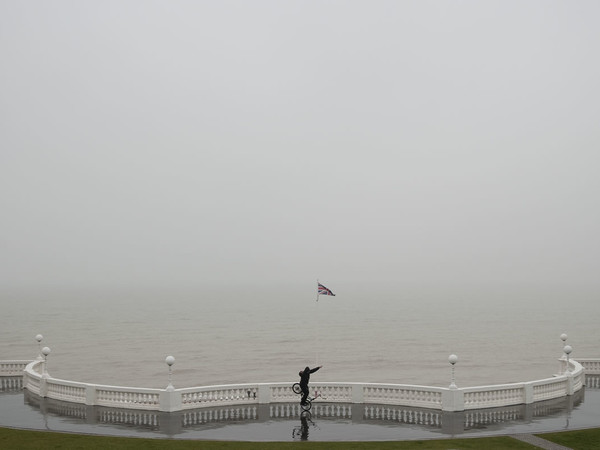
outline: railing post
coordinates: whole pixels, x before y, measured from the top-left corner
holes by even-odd
[[[362,384],[353,384],[352,387],[352,403],[364,403],[364,385]]]
[[[182,411],[182,394],[178,391],[165,389],[159,393],[159,411],[167,412]]]
[[[462,389],[453,388],[442,391],[442,411],[465,411],[464,402],[464,393]]]
[[[172,383],[172,367],[175,361],[173,356],[170,355],[165,358],[165,362],[167,365],[169,370],[168,379],[168,384],[165,390],[160,392],[159,397],[159,411],[170,412],[182,410],[182,396],[181,392],[176,391]]]
[[[87,405],[94,405],[96,404],[97,396],[97,391],[95,386],[93,385],[88,384],[87,386],[86,384],[85,395],[86,396],[85,403]]]
[[[564,374],[567,369],[567,361],[563,354],[563,357],[559,358],[559,373],[557,374],[561,375]]]
[[[524,403],[526,404],[530,404],[534,402],[533,397],[533,384],[531,383],[524,383],[523,387],[524,391]]]
[[[271,399],[271,388],[269,384],[259,384],[258,387],[258,402],[259,404],[263,404],[270,403]]]
[[[448,389],[442,392],[442,411],[464,411],[464,392],[460,389],[458,389],[455,380],[455,365],[458,361],[457,355],[451,354],[448,359],[448,361],[451,365],[451,382]]]

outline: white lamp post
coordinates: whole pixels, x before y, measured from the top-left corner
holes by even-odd
[[[451,374],[451,383],[449,387],[451,389],[457,389],[457,387],[455,381],[455,365],[458,361],[458,357],[454,354],[451,354],[448,359],[449,363],[450,363],[452,368]]]
[[[566,366],[565,373],[570,373],[569,362],[569,356],[572,351],[572,347],[570,345],[566,345],[563,350],[566,356]]]
[[[39,360],[43,360],[41,344],[43,337],[41,334],[37,334],[35,337],[35,338],[38,343],[38,347],[39,353],[36,359]]]
[[[51,351],[49,347],[46,347],[42,348],[41,352],[43,355],[43,366],[42,377],[46,379],[49,375],[47,369],[47,357],[50,353]]]
[[[568,338],[567,334],[564,333],[560,335],[560,339],[562,340],[563,344],[563,351],[566,344],[567,338]],[[566,355],[563,353],[562,357],[563,359],[566,358]]]
[[[175,362],[175,358],[172,356],[167,356],[165,360],[165,361],[169,368],[169,381],[168,385],[166,389],[168,391],[173,391],[174,389],[173,385],[172,384],[172,366]]]

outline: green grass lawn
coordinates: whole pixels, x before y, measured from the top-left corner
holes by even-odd
[[[541,434],[538,436],[567,447],[579,450],[596,450],[600,449],[600,428],[595,428],[593,429],[582,430],[553,433]]]
[[[536,447],[507,436],[481,438],[374,442],[246,442],[224,441],[178,440],[135,438],[86,435],[40,431],[20,430],[0,427],[0,449],[28,450],[63,449],[67,450],[78,449],[140,450],[167,449],[179,450],[196,449],[231,449],[254,450],[305,449],[360,450],[358,449],[379,450],[396,449],[400,450],[417,449],[437,450],[482,449],[489,450],[532,449]],[[600,428],[583,430],[542,434],[538,436],[545,439],[576,450],[600,450]]]
[[[136,450],[169,449],[177,450],[198,449],[224,449],[263,450],[296,449],[300,447],[304,449],[326,449],[341,450],[368,449],[373,450],[402,449],[430,449],[434,450],[465,449],[505,450],[510,449],[534,449],[535,447],[507,436],[483,438],[384,442],[251,442],[174,440],[97,436],[0,428],[0,449],[20,450],[35,449],[78,449],[87,450],[92,449]],[[577,433],[585,433],[582,440],[586,442],[588,438],[593,439],[584,432],[574,432],[575,434],[569,438],[571,443],[577,443]],[[575,448],[593,448],[591,447],[571,447]]]

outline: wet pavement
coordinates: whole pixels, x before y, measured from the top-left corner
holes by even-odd
[[[458,437],[476,437],[496,435],[530,434],[595,427],[600,427],[600,392],[598,380],[589,380],[588,387],[569,397],[526,405],[461,412],[450,412],[385,405],[373,405],[314,402],[311,414],[303,414],[296,403],[210,408],[168,413],[89,406],[40,398],[22,389],[20,378],[4,378],[0,387],[0,426],[16,428],[103,435],[155,438],[223,440],[239,441],[288,441],[299,440],[322,441],[368,441],[434,439]]]

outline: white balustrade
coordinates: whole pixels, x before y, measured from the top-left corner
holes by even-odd
[[[181,394],[182,409],[192,409],[211,406],[236,405],[247,403],[257,403],[258,395],[258,385],[223,385],[221,386],[212,386],[178,389],[174,391]]]
[[[592,375],[588,376],[586,373],[585,380],[585,386],[594,389],[600,389],[600,376],[596,375]]]
[[[533,382],[533,402],[547,400],[560,397],[567,395],[567,378],[563,376],[559,377],[536,381]]]
[[[133,388],[110,386],[96,386],[96,405],[119,408],[124,408],[150,410],[160,410],[160,389],[153,389]]]
[[[25,368],[32,360],[6,360],[4,361],[0,361],[0,377],[17,376],[22,376]]]
[[[39,396],[74,403],[115,408],[170,412],[211,407],[241,406],[250,410],[260,404],[272,404],[274,413],[294,416],[300,414],[299,396],[291,390],[292,383],[268,383],[210,386],[176,389],[170,384],[167,389],[152,389],[98,385],[57,379],[43,373],[44,361],[34,360],[23,366],[26,361],[0,361],[0,374],[23,374],[23,388]],[[583,387],[585,371],[589,374],[600,373],[600,359],[585,359],[578,361],[567,359],[563,373],[550,378],[528,382],[463,388],[453,387],[449,388],[407,385],[368,383],[310,383],[310,395],[318,393],[319,397],[314,406],[320,413],[328,414],[329,409],[342,408],[342,404],[389,405],[445,411],[462,411],[533,403],[572,395]],[[393,421],[400,410],[381,407],[381,413],[390,415]],[[369,410],[369,414],[379,414],[378,410]],[[195,418],[190,420],[212,420],[206,417],[201,419]],[[275,404],[282,404],[281,409]]]
[[[595,375],[600,375],[600,358],[588,359],[579,359],[578,357],[577,362],[578,362],[584,367],[585,371],[586,374]]]
[[[48,379],[46,383],[47,387],[47,392],[46,396],[53,399],[76,403],[85,403],[86,397],[86,386],[82,383],[77,383],[64,380]]]
[[[526,392],[526,383],[516,383],[512,384],[465,388],[461,389],[464,394],[464,410],[478,409],[521,404],[527,403]]]
[[[442,393],[447,388],[440,388],[421,386],[370,384],[364,386],[363,393],[363,402],[367,403],[388,404],[438,409],[442,408]]]

